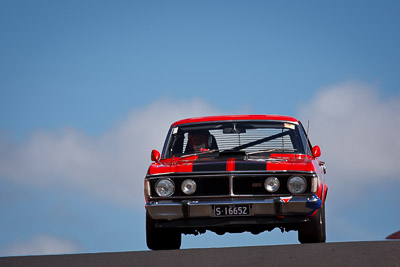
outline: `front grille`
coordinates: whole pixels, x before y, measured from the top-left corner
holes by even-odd
[[[274,175],[260,176],[243,176],[233,177],[233,195],[261,195],[282,194],[290,194],[290,193],[287,187],[287,183],[288,179],[293,175],[291,174],[278,175]],[[272,176],[279,178],[280,185],[279,189],[275,193],[270,193],[264,188],[264,183],[267,178]],[[307,187],[304,193],[311,193],[311,175],[301,175],[306,179]]]
[[[215,178],[199,178],[196,182],[196,179],[194,179],[196,183],[198,186],[198,192],[194,193],[197,195],[228,195],[229,193],[229,177],[217,178],[213,177]]]
[[[237,177],[233,179],[233,193],[236,195],[260,195],[271,194],[265,190],[264,184],[265,180],[269,177],[260,176],[256,177]],[[278,190],[275,194],[286,194],[290,193],[287,188],[286,184],[289,177],[287,176],[277,178],[280,180],[280,186]]]
[[[210,196],[225,195],[229,195],[229,177],[199,177],[201,178],[193,177],[181,177],[177,178],[173,177],[174,178],[169,178],[175,183],[175,192],[172,197],[183,196],[188,196],[181,191],[181,186],[182,182],[186,179],[191,179],[195,181],[197,186],[196,192],[190,196]],[[154,189],[156,183],[158,179],[150,181],[151,187],[151,193],[153,197],[158,197]]]
[[[195,181],[197,185],[197,191],[189,197],[203,196],[205,197],[210,196],[230,196],[230,183],[232,187],[233,196],[248,195],[272,195],[264,187],[264,183],[267,178],[271,176],[277,177],[280,182],[280,186],[277,192],[272,194],[291,194],[287,188],[287,180],[294,174],[274,174],[272,175],[243,175],[221,176],[214,176],[194,177],[190,176],[180,177],[168,177],[175,183],[175,192],[171,197],[188,197],[188,196],[181,191],[181,184],[186,179],[191,179]],[[304,194],[311,193],[311,180],[312,174],[306,175],[301,175],[307,180],[307,187]],[[157,181],[162,178],[150,180],[151,192],[152,197],[159,197],[156,193],[154,188]]]

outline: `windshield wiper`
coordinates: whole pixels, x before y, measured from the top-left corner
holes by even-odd
[[[210,150],[207,150],[201,151],[194,153],[186,155],[181,156],[180,158],[184,158],[194,156],[203,154],[207,154],[217,152],[220,150],[218,149],[214,149]]]
[[[293,152],[297,151],[297,149],[287,148],[272,148],[274,149],[262,150],[250,152],[247,152],[246,155],[250,155],[263,153],[267,153],[277,151],[289,151]]]

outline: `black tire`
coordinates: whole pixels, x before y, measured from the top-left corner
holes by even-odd
[[[310,220],[309,222],[303,224],[298,231],[298,238],[299,242],[303,244],[306,243],[324,243],[326,240],[326,236],[325,213],[325,203],[324,203],[317,212]]]
[[[152,250],[163,250],[180,249],[181,243],[181,234],[180,232],[168,229],[159,229],[155,228],[156,221],[152,219],[146,211],[146,237],[147,247]]]

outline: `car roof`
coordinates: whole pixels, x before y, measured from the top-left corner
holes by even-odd
[[[226,121],[233,121],[254,120],[277,121],[284,121],[288,122],[299,123],[299,121],[295,118],[289,116],[275,115],[225,115],[221,116],[213,116],[201,117],[189,118],[181,120],[175,122],[170,126],[172,127],[184,124],[197,123],[203,122]]]

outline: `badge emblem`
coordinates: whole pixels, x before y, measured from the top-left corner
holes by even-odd
[[[281,200],[285,203],[289,202],[292,197],[292,196],[288,197],[280,197]]]

